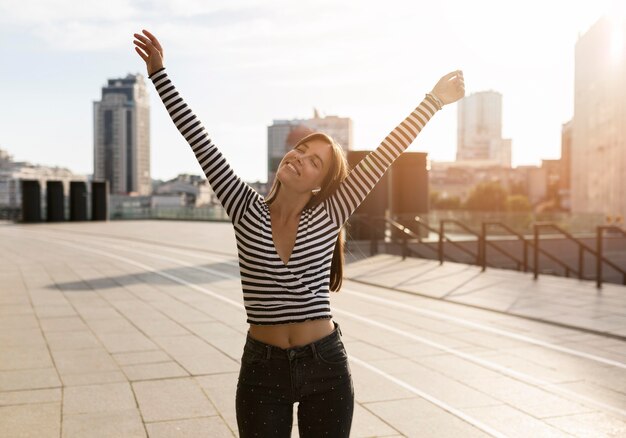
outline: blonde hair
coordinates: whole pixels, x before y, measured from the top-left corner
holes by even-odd
[[[315,195],[313,195],[303,210],[315,207],[334,194],[341,183],[349,173],[349,166],[341,146],[337,143],[329,136],[321,132],[314,132],[300,139],[292,148],[295,149],[302,144],[312,140],[321,140],[330,145],[332,150],[332,156],[331,165],[321,185],[320,191]],[[342,286],[344,258],[344,240],[342,230],[339,231],[333,254],[331,265],[330,282],[329,291],[339,291]],[[281,187],[281,182],[276,176],[265,200],[268,205],[274,201]]]

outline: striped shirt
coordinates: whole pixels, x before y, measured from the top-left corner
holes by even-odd
[[[263,325],[287,324],[311,320],[332,318],[329,292],[331,263],[336,241],[341,228],[398,156],[410,145],[427,122],[437,111],[437,104],[428,96],[386,137],[376,150],[370,153],[354,167],[332,196],[315,206],[304,210],[301,215],[294,247],[287,264],[279,257],[273,240],[269,206],[263,197],[235,174],[199,120],[183,100],[169,78],[163,67],[149,76],[175,125],[191,147],[212,188],[233,224],[236,238],[243,297],[248,323]]]

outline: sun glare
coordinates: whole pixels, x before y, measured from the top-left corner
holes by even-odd
[[[626,50],[625,38],[626,8],[622,2],[615,2],[610,9],[609,14],[611,25],[611,33],[610,52],[611,60],[616,63],[622,63],[626,57],[625,49]]]

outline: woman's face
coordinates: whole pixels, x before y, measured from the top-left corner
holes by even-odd
[[[319,139],[312,139],[287,152],[280,163],[277,173],[277,177],[283,185],[288,186],[299,191],[306,192],[310,192],[314,189],[319,188],[331,166],[332,154],[332,146],[329,144]]]

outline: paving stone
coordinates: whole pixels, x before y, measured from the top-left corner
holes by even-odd
[[[74,386],[81,386],[85,385],[98,384],[122,382],[127,382],[127,379],[124,373],[120,370],[113,371],[107,371],[91,373],[64,374],[60,377],[65,387]]]
[[[69,350],[90,349],[102,347],[100,341],[89,331],[70,331],[72,332],[63,331],[61,332],[50,332],[45,335],[50,349],[54,351],[63,350]]]
[[[216,415],[215,409],[196,382],[190,378],[171,379],[136,382],[132,384],[144,421],[147,422],[173,420]]]
[[[64,415],[71,414],[88,413],[111,412],[122,410],[131,410],[136,407],[136,404],[130,384],[126,383],[116,383],[92,385],[77,386],[65,388],[63,398],[63,411]]]
[[[139,364],[123,366],[122,369],[130,381],[134,381],[155,379],[175,377],[188,376],[189,374],[175,362],[160,362],[162,363]]]
[[[48,349],[44,346],[28,346],[26,347],[6,347],[0,349],[0,371],[33,369],[38,368],[50,368],[54,366],[51,359]]]
[[[198,376],[194,378],[198,384],[226,422],[231,429],[237,431],[237,426],[235,406],[236,390],[239,372],[232,373],[224,373],[202,376]]]
[[[149,351],[128,352],[114,353],[113,356],[119,365],[128,365],[143,364],[165,362],[170,361],[171,357],[161,350],[151,350]]]
[[[43,403],[60,402],[61,400],[61,388],[52,388],[50,389],[27,390],[9,391],[0,392],[0,406],[12,405],[33,404]]]
[[[68,316],[70,317],[47,318],[41,319],[41,324],[42,330],[46,333],[54,332],[81,331],[86,331],[89,329],[82,320],[82,319],[77,316]]]
[[[116,332],[100,333],[98,337],[105,347],[110,353],[115,353],[135,351],[153,350],[158,348],[155,344],[144,335],[137,331],[132,332]]]
[[[68,350],[61,350],[51,351],[57,368],[61,375],[77,373],[101,372],[106,371],[117,370],[118,366],[109,354],[101,348],[96,348],[92,349]]]
[[[471,417],[476,419],[502,433],[513,438],[539,437],[570,437],[571,435],[567,433],[562,429],[551,425],[547,422],[536,418],[521,411],[517,410],[510,406],[504,404],[496,406],[465,408],[465,413]]]
[[[240,366],[234,358],[230,358],[196,336],[175,336],[171,337],[157,337],[153,339],[162,348],[177,362],[193,375],[210,374],[221,372],[226,372],[238,370]]]
[[[0,371],[0,391],[11,391],[27,389],[52,388],[62,386],[55,368],[39,368],[41,369]]]
[[[622,418],[617,417],[603,412],[586,413],[573,415],[561,416],[553,418],[546,418],[545,422],[566,432],[576,436],[587,437],[595,437],[604,436],[615,437],[626,436],[626,421]]]
[[[63,420],[63,431],[62,438],[109,438],[113,437],[136,438],[145,438],[147,435],[139,413],[135,408],[123,411],[89,413],[64,415]]]
[[[136,332],[138,329],[125,318],[120,316],[119,317],[108,319],[89,319],[89,328],[98,336],[108,333],[125,332]]]
[[[442,408],[420,398],[412,398],[392,401],[364,403],[363,407],[374,414],[383,421],[391,425],[407,437],[473,437],[488,437],[489,435],[458,417],[451,414]]]
[[[235,435],[219,415],[214,417],[195,418],[182,420],[147,423],[146,426],[150,438],[169,438],[174,437],[205,438],[229,438]]]
[[[45,403],[43,404],[28,404],[0,407],[0,422],[1,428],[0,432],[4,437],[37,438],[59,438],[61,427],[61,410],[60,403]]]

